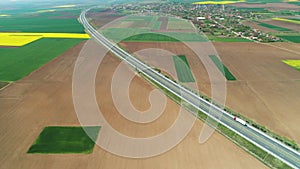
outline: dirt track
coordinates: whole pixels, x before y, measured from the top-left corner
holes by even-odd
[[[26,77],[11,85],[4,90],[0,92],[0,104],[1,112],[0,116],[1,150],[0,162],[3,169],[29,168],[34,169],[56,169],[61,168],[65,169],[84,168],[92,169],[97,168],[105,169],[120,168],[128,169],[137,168],[168,168],[172,169],[177,168],[252,168],[266,168],[263,164],[253,157],[216,132],[205,144],[199,146],[198,137],[203,122],[197,121],[191,132],[180,144],[170,151],[166,153],[156,157],[145,159],[135,159],[123,158],[112,154],[96,146],[93,153],[88,155],[71,155],[73,154],[60,155],[26,154],[27,150],[35,140],[43,128],[47,126],[59,125],[66,126],[79,125],[73,106],[72,99],[72,74],[75,60],[83,44],[83,42]],[[129,135],[140,136],[148,136],[158,133],[168,127],[176,116],[177,105],[169,100],[166,111],[163,116],[152,124],[142,125],[130,123],[118,114],[112,104],[111,97],[108,92],[110,87],[110,79],[113,71],[120,61],[114,57],[106,57],[98,73],[96,81],[97,88],[96,91],[99,104],[107,120],[111,122],[114,128]],[[136,77],[131,84],[130,94],[134,105],[139,109],[146,109],[149,105],[147,98],[143,99],[153,87],[140,78]]]

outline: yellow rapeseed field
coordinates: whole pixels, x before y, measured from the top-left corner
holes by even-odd
[[[0,46],[22,46],[37,40],[43,37],[41,36],[12,36],[4,35],[0,35]]]
[[[288,65],[295,68],[295,69],[300,70],[300,60],[283,60],[281,61]]]
[[[293,23],[296,24],[300,24],[300,21],[296,20],[287,19],[283,18],[272,18],[272,20],[280,21]]]
[[[40,39],[41,38],[71,38],[84,39],[88,39],[91,37],[87,34],[83,34],[69,33],[0,33],[0,46],[23,46],[27,44]]]

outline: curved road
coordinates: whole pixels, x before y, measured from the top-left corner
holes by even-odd
[[[269,136],[255,128],[251,126],[244,126],[237,122],[233,120],[234,117],[228,113],[218,107],[207,101],[183,87],[160,74],[150,67],[137,59],[133,56],[123,50],[107,39],[91,26],[85,16],[89,9],[82,12],[79,18],[79,20],[83,25],[88,33],[97,41],[106,47],[113,53],[121,59],[127,62],[131,66],[143,74],[163,87],[170,92],[174,94],[192,106],[201,111],[242,137],[246,139],[252,143],[275,157],[279,159],[288,165],[294,168],[300,168],[300,153],[294,150],[275,139]],[[221,117],[220,119],[217,117]]]

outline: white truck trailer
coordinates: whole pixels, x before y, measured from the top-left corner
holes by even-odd
[[[236,121],[245,126],[247,126],[247,122],[235,116],[234,119]]]

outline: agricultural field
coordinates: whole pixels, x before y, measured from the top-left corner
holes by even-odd
[[[273,25],[265,23],[262,23],[262,22],[257,25],[272,29],[278,31],[292,31],[290,29],[286,28]]]
[[[0,59],[0,81],[15,81],[20,79],[24,77],[30,73],[64,52],[74,46],[83,41],[83,39],[42,39],[18,48],[1,48],[0,51],[1,58]]]
[[[292,10],[299,9],[300,9],[300,7],[294,4],[289,3],[285,3],[281,0],[262,0],[264,1],[256,0],[252,0],[254,1],[247,0],[247,3],[238,3],[230,4],[228,5],[233,6],[239,8],[260,8],[268,10],[269,9],[277,11],[283,10],[287,10],[294,9]],[[252,3],[253,2],[255,3]]]
[[[266,20],[263,20],[259,22],[249,21],[245,21],[242,23],[253,28],[266,32],[278,34],[281,33],[291,33],[295,32],[300,31],[300,27],[296,24],[291,23],[287,22],[277,21],[270,19]],[[283,31],[279,31],[276,29],[282,30],[283,27]],[[288,31],[284,31],[285,29],[289,29]],[[259,25],[262,23],[263,23],[263,25]],[[274,25],[276,27],[273,29]],[[264,24],[267,24],[265,27]],[[273,26],[268,26],[271,25]]]
[[[297,24],[300,24],[300,19],[293,18],[289,19],[283,18],[272,18],[272,20],[286,22]]]
[[[214,43],[223,63],[227,66],[237,79],[234,83],[227,83],[227,106],[237,112],[265,126],[272,131],[296,141],[299,145],[300,141],[299,129],[296,124],[299,116],[295,108],[300,100],[296,92],[300,90],[299,80],[300,78],[300,73],[292,68],[282,63],[281,60],[299,60],[300,56],[293,52],[282,50],[282,49],[266,45],[253,43],[232,43],[228,44],[224,43]],[[299,52],[299,44],[294,44],[295,48],[287,48],[291,51]],[[289,43],[282,43],[281,48],[286,48],[285,46],[289,46]],[[208,89],[205,93],[209,93]],[[282,129],[284,125],[286,128]]]
[[[82,25],[77,21],[77,17],[79,16],[81,10],[70,10],[66,11],[60,11],[36,13],[32,15],[29,14],[25,15],[14,15],[7,17],[1,17],[0,20],[0,32],[38,32],[61,33],[84,33],[84,30]]]
[[[179,55],[177,56],[173,56],[173,59],[175,67],[177,74],[178,80],[181,82],[187,83],[188,82],[195,82],[195,80],[192,73],[190,69],[190,67],[185,55]]]
[[[296,5],[300,6],[300,2],[290,2],[288,3]]]
[[[246,0],[242,0],[238,1],[207,1],[195,2],[192,4],[201,5],[225,5],[237,3],[242,2],[246,2]]]
[[[15,36],[5,35],[1,35],[1,32],[0,35],[0,46],[8,46],[12,47],[23,46],[30,43],[38,40],[42,38],[41,36]]]
[[[227,107],[259,124],[265,126],[272,131],[279,134],[296,141],[296,144],[300,142],[299,128],[297,126],[298,123],[296,119],[298,116],[297,110],[293,108],[297,106],[299,99],[297,92],[300,88],[299,84],[300,74],[292,68],[285,65],[280,61],[284,59],[299,58],[297,54],[274,47],[262,44],[251,43],[225,42],[227,43],[215,42],[214,45],[223,63],[227,67],[237,80],[233,81],[227,81],[227,97],[226,105]],[[198,59],[194,58],[194,54],[189,52],[188,48],[182,47],[176,42],[169,43],[159,42],[126,42],[121,44],[130,52],[134,53],[145,48],[159,48],[180,54],[184,51],[192,71],[201,93],[209,97],[211,96],[211,84],[204,65],[200,63]],[[189,43],[198,47],[201,52],[205,46]],[[289,46],[289,44],[282,42],[281,47]],[[165,60],[162,64],[169,64],[169,61]],[[299,50],[298,44],[295,48]],[[288,130],[282,128],[284,125]],[[139,56],[140,59],[145,58]],[[208,57],[203,59],[211,59]],[[285,93],[291,93],[288,95]]]
[[[74,34],[68,33],[0,33],[0,38],[1,36],[0,42],[0,46],[9,46],[14,47],[18,46],[23,46],[30,43],[40,39],[43,38],[62,38],[81,39],[88,39],[90,38],[88,34],[78,34],[72,33]]]
[[[162,22],[161,17],[153,16],[130,16],[118,21],[103,29],[101,31],[106,37],[117,42],[122,41],[137,41],[141,42],[154,41],[176,41],[181,40],[179,41],[194,42],[204,42],[209,40],[202,35],[198,34],[193,31],[194,29],[190,22],[170,17]],[[173,30],[169,28],[169,19],[172,25],[173,20],[176,24],[183,25],[181,29],[179,28]],[[167,25],[166,29],[162,28],[162,25]]]
[[[147,29],[150,28],[157,27],[157,22],[160,22],[156,20],[159,18],[156,16],[130,16],[122,20],[121,24],[124,23],[129,23],[127,22],[131,23],[130,26],[130,27],[135,28],[143,28]]]
[[[161,24],[161,21],[158,21],[154,23],[152,27],[153,30],[159,30],[161,26],[162,22]]]
[[[197,42],[203,42],[207,41],[207,39],[203,37],[199,36],[201,35],[196,36],[194,36],[198,34],[192,33],[187,33],[181,34],[174,32],[167,32],[157,33],[154,32],[150,33],[140,33],[137,35],[132,36],[127,38],[121,39],[119,39],[120,41],[125,42],[177,42],[181,41]]]
[[[249,40],[244,38],[236,37],[218,37],[210,35],[207,35],[208,39],[213,42],[252,42]]]
[[[277,37],[279,37],[288,41],[296,43],[300,43],[300,35],[294,36],[296,35],[277,35]]]
[[[282,164],[269,155],[230,131],[218,126],[219,130],[226,132],[241,145],[250,147],[251,151],[256,151],[261,160],[245,151],[227,138],[216,131],[205,144],[199,144],[199,134],[204,126],[203,122],[197,119],[185,139],[172,149],[162,154],[149,158],[127,158],[117,155],[94,143],[102,139],[110,140],[106,138],[99,137],[105,126],[96,126],[82,127],[72,99],[74,95],[72,88],[73,84],[74,67],[79,55],[84,51],[88,59],[92,57],[98,58],[99,44],[92,40],[86,41],[89,37],[76,20],[79,9],[69,9],[63,17],[61,9],[74,8],[78,5],[68,5],[57,5],[50,9],[35,10],[33,15],[26,15],[18,18],[25,18],[23,22],[15,23],[16,30],[10,30],[13,26],[7,25],[3,26],[0,18],[0,30],[10,34],[0,34],[0,45],[6,43],[9,47],[0,47],[0,87],[11,83],[0,91],[0,132],[3,136],[0,143],[2,154],[0,161],[3,168],[25,168],[40,169],[64,168],[68,169],[101,168],[105,169],[118,168],[130,169],[134,168],[159,169],[187,168],[191,169],[206,168],[268,168],[262,162]],[[177,71],[174,79],[184,83],[196,82],[201,94],[210,97],[212,85],[219,85],[219,83],[212,83],[205,66],[216,66],[227,80],[227,95],[226,106],[248,118],[265,126],[269,129],[294,140],[300,143],[299,114],[296,108],[300,101],[298,94],[300,73],[282,62],[292,59],[299,60],[298,54],[258,43],[248,43],[239,38],[231,38],[223,39],[224,42],[236,42],[232,43],[212,42],[218,54],[212,53],[205,48],[212,44],[202,35],[194,33],[191,25],[171,17],[141,16],[132,16],[101,30],[104,35],[113,40],[120,41],[119,46],[140,59],[144,58],[141,53],[134,53],[146,49],[159,49],[171,52],[171,60],[165,59],[166,55],[150,51],[151,56],[157,55],[163,59],[153,61],[172,67]],[[94,81],[96,101],[103,116],[100,123],[106,121],[113,129],[126,136],[137,138],[145,138],[152,137],[168,130],[174,123],[179,116],[181,107],[170,98],[166,98],[166,105],[160,117],[149,123],[134,123],[122,116],[118,110],[111,93],[114,74],[121,62],[109,51],[100,64]],[[133,76],[130,86],[127,92],[133,106],[140,111],[147,111],[151,105],[149,96],[156,87],[127,66],[121,73],[120,84],[127,83],[126,77]],[[93,25],[100,27],[113,20],[120,17],[107,11],[111,15],[104,19],[95,13],[89,15],[98,17],[92,20]],[[27,18],[37,17],[45,19],[44,25],[33,22],[32,28]],[[18,37],[25,39],[18,47],[11,47],[14,40],[6,37]],[[192,45],[204,55],[198,57],[186,44]],[[125,151],[129,148],[120,140],[115,146]],[[92,138],[87,137],[83,129],[89,130]],[[190,113],[183,110],[184,117],[189,119]],[[4,19],[16,19],[17,17],[10,14]],[[147,148],[158,149],[157,144]],[[120,100],[129,99],[120,95]],[[173,137],[177,137],[179,133],[175,132]],[[182,25],[175,29],[175,24]],[[90,118],[88,111],[85,118]],[[87,66],[95,66],[94,62]],[[153,103],[159,103],[159,98]],[[125,108],[125,113],[131,111]],[[227,3],[232,1],[223,1]],[[38,39],[29,39],[34,37]]]
[[[87,154],[92,152],[95,143],[94,140],[96,140],[100,129],[100,127],[61,127],[63,126],[57,127],[51,126],[43,129],[43,130],[37,139],[34,143],[30,148],[27,153],[35,153],[48,154],[59,153],[57,154],[82,153]],[[88,131],[89,135],[86,134]]]
[[[300,60],[283,60],[284,63],[300,71]]]
[[[85,34],[84,29],[77,19],[81,11],[81,9],[74,6],[67,6],[63,7],[42,5],[33,5],[24,4],[20,5],[14,5],[14,8],[7,7],[1,11],[7,14],[5,17],[0,17],[0,55],[2,56],[0,59],[1,64],[0,67],[0,79],[3,85],[9,83],[16,81],[26,76],[57,56],[84,40],[89,39],[89,35]]]
[[[209,56],[216,66],[224,76],[227,80],[231,81],[235,81],[236,79],[228,69],[220,60],[217,56],[213,55],[211,55]]]
[[[168,22],[167,29],[179,29],[190,30],[194,30],[194,27],[193,26],[189,21],[175,18],[169,18]]]
[[[30,147],[36,140],[45,126],[79,126],[80,124],[76,115],[72,99],[72,74],[77,56],[85,43],[81,43],[28,76],[10,85],[4,90],[0,92],[1,122],[0,132],[5,135],[1,142],[1,150],[4,154],[0,164],[4,168],[29,168],[36,169],[40,168],[49,169],[54,167],[59,168],[79,169],[86,168],[101,168],[105,169],[118,168],[130,169],[135,168],[156,169],[191,168],[199,168],[199,166],[206,168],[267,168],[265,165],[224,137],[217,133],[214,134],[206,144],[199,144],[198,139],[203,123],[197,120],[192,130],[182,142],[173,149],[159,156],[145,159],[137,159],[123,158],[108,152],[95,144],[92,154],[67,154],[63,155],[53,154],[49,155],[39,154],[30,154],[26,153]],[[169,128],[174,122],[178,114],[179,106],[168,98],[166,108],[161,117],[153,122],[148,124],[144,124],[132,123],[119,114],[114,105],[110,91],[111,89],[111,80],[114,72],[120,63],[119,59],[108,53],[101,64],[95,81],[97,101],[106,120],[118,131],[126,135],[136,137],[149,137],[162,132]],[[129,90],[132,104],[140,110],[147,110],[150,104],[148,98],[149,94],[154,88],[153,86],[138,76],[132,80]],[[178,46],[172,46],[180,53],[185,49]],[[129,70],[121,72],[126,76],[135,72]],[[144,45],[134,45],[141,48]],[[192,156],[185,158],[192,152]],[[122,142],[118,145],[122,147]],[[92,45],[96,48],[97,44]],[[220,159],[216,161],[212,159]]]
[[[141,34],[132,36],[121,41],[124,42],[149,42],[153,41],[162,42],[178,42],[179,40],[162,34],[152,33],[143,33]]]

